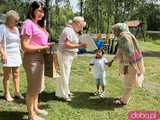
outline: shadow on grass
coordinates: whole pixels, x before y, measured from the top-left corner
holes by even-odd
[[[68,103],[68,105],[72,106],[74,108],[82,108],[93,109],[101,111],[106,110],[112,111],[116,108],[118,107],[113,104],[113,99],[115,98],[111,97],[107,97],[101,98],[96,96],[95,97],[93,93],[89,92],[73,92],[74,96],[75,97],[73,97],[71,102],[67,102]],[[40,94],[39,100],[42,102],[55,101],[59,101],[64,102],[62,101],[66,102],[64,99],[60,99],[55,96],[55,93],[51,92],[53,93],[43,92],[44,93]],[[43,105],[45,106],[41,105],[46,108],[50,107],[47,105]]]
[[[85,108],[99,110],[99,111],[108,110],[113,111],[115,107],[113,104],[113,98],[111,97],[100,98],[96,96],[93,95],[95,94],[88,92],[74,92],[74,96],[75,95],[73,99],[71,100],[73,101],[68,103],[68,104],[75,108]]]
[[[55,95],[55,92],[47,93],[49,92],[44,92],[40,94],[39,99],[41,102],[55,101],[62,101],[63,102],[64,101],[65,103],[65,100],[61,98],[57,98]]]
[[[7,111],[0,111],[0,120],[27,120],[27,113],[23,112]],[[25,117],[26,115],[26,119]]]
[[[23,99],[18,99],[13,97],[14,100],[12,102],[19,104],[25,104],[25,99],[21,100]],[[2,100],[6,101],[5,97],[4,96],[0,96],[0,100]],[[25,98],[25,94],[21,94],[24,96]],[[0,92],[1,92],[1,91],[0,90]],[[0,120],[1,120],[1,119],[0,118]]]
[[[56,97],[54,92],[49,93],[44,91],[44,92],[41,93],[39,97],[39,100],[43,102],[51,101],[56,100],[58,100],[58,98]]]
[[[145,51],[143,54],[144,57],[160,57],[160,52],[158,51]]]

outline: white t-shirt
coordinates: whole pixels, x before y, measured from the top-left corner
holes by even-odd
[[[66,26],[61,34],[59,42],[59,49],[61,52],[65,51],[70,52],[78,52],[78,48],[71,49],[67,49],[63,47],[64,43],[64,42],[67,38],[71,43],[78,44],[79,42],[79,38],[75,31],[73,30],[72,26],[68,25],[69,26]]]
[[[96,58],[90,62],[90,65],[93,65],[93,69],[92,67],[94,77],[96,78],[94,79],[105,79],[105,64],[108,63],[108,60],[102,57],[103,58],[97,59]]]

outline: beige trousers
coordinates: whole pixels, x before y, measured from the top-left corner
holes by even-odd
[[[123,88],[123,92],[121,100],[125,103],[127,103],[129,99],[131,93],[134,87],[135,88],[137,85],[137,81],[138,77],[135,69],[134,69],[130,64],[128,68],[128,72],[125,76],[124,74]]]
[[[66,52],[68,53],[63,53],[59,51],[57,52],[58,58],[58,59],[60,70],[61,78],[60,76],[57,80],[56,78],[56,88],[55,95],[58,97],[66,98],[70,97],[67,95],[70,94],[69,83],[71,68],[72,63],[74,56],[74,54],[72,53]]]

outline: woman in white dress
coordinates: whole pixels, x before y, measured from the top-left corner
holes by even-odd
[[[0,49],[1,57],[3,65],[3,81],[4,93],[4,97],[7,101],[11,101],[15,100],[11,97],[9,90],[9,80],[11,75],[12,75],[15,89],[14,96],[15,98],[24,99],[24,97],[20,94],[19,85],[19,66],[21,65],[22,61],[21,62],[20,45],[20,35],[17,27],[16,26],[17,21],[19,20],[19,16],[17,12],[13,10],[11,10],[6,13],[6,17],[5,24],[0,25]]]

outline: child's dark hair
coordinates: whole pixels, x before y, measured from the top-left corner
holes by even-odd
[[[103,56],[104,52],[102,48],[98,48],[98,50],[97,48],[95,52],[99,51],[99,49],[102,53]]]

